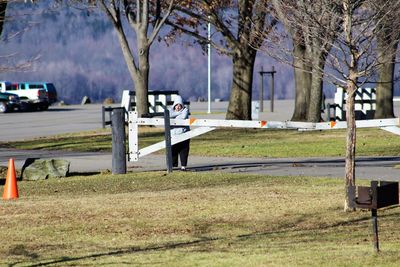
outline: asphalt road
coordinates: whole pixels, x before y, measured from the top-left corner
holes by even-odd
[[[10,141],[28,139],[50,135],[98,129],[102,127],[101,105],[92,104],[84,106],[78,105],[51,107],[48,111],[36,112],[0,114],[0,141]],[[189,156],[189,167],[191,171],[205,171],[220,170],[228,172],[236,172],[257,173],[269,175],[319,176],[340,178],[344,176],[344,158],[299,158],[279,159],[255,158],[206,157]],[[0,149],[0,165],[6,166],[9,158],[15,158],[16,167],[20,169],[27,158],[61,158],[69,160],[71,163],[70,172],[96,172],[104,170],[111,170],[112,160],[110,153],[77,153],[54,151],[25,151],[5,149]],[[394,167],[400,166],[400,157],[367,157],[369,158],[357,158],[356,177],[366,179],[398,180],[400,176],[400,169]],[[266,100],[264,106],[266,111],[260,114],[260,120],[289,120],[293,110],[293,99],[275,102],[275,113],[269,112],[269,104]],[[165,155],[150,155],[137,162],[128,162],[128,171],[166,170]],[[213,114],[207,114],[207,103],[192,103],[191,108],[196,118],[223,118],[227,103],[225,102],[213,103],[212,110]]]
[[[190,156],[188,166],[189,171],[221,171],[233,173],[253,173],[277,176],[309,176],[339,178],[344,178],[344,158],[281,158],[277,159],[259,158],[206,157]],[[56,158],[65,159],[71,162],[70,169],[70,173],[80,173],[97,172],[111,170],[112,166],[112,158],[110,153],[79,153],[56,151],[27,151],[3,149],[0,148],[0,165],[7,166],[8,158],[14,158],[15,162],[16,168],[21,168],[27,158]],[[357,179],[367,179],[391,181],[399,181],[400,175],[400,157],[359,157],[356,162],[356,175]],[[166,171],[166,165],[165,155],[155,154],[157,155],[149,155],[141,159],[137,162],[128,162],[128,171],[132,172],[151,171],[155,170]]]

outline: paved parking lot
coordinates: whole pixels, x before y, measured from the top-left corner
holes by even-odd
[[[83,106],[79,105],[72,105],[68,106],[59,106],[50,107],[48,111],[24,112],[17,112],[2,114],[0,114],[0,128],[1,130],[0,141],[13,141],[33,138],[63,133],[83,131],[97,129],[102,127],[101,120],[101,105],[87,105]]]

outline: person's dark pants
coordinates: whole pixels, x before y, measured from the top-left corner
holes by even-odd
[[[190,143],[190,139],[189,139],[182,142],[176,144],[172,146],[172,157],[173,167],[178,167],[178,154],[180,157],[181,166],[182,166],[186,167],[189,153]]]

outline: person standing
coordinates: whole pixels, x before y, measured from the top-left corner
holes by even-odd
[[[183,141],[172,146],[172,159],[173,167],[178,167],[178,155],[180,158],[181,166],[181,170],[184,171],[186,170],[189,152],[190,144],[190,139],[186,139],[188,140]],[[181,119],[189,119],[189,112],[188,108],[184,106],[182,96],[177,95],[174,100],[173,106],[170,110],[170,118]],[[186,132],[190,130],[189,126],[171,126],[171,136],[177,136]]]

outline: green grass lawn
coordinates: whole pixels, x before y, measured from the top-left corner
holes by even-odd
[[[192,139],[191,144],[191,155],[214,156],[259,157],[302,157],[325,156],[345,156],[345,130],[309,131],[302,132],[291,130],[235,129],[220,129]],[[0,143],[0,147],[11,147],[21,149],[39,149],[81,151],[111,151],[111,134],[109,129],[99,131],[48,137],[20,142]],[[398,136],[379,129],[358,129],[357,134],[357,156],[400,156],[400,140]],[[139,144],[141,148],[148,145],[163,140],[163,132],[158,128],[140,127]]]
[[[370,212],[361,210],[350,213],[343,212],[344,182],[339,179],[296,177],[273,177],[249,174],[176,172],[167,175],[161,171],[120,175],[104,174],[72,177],[33,182],[24,181],[18,182],[20,197],[17,201],[0,201],[0,266],[133,266],[370,266],[397,266],[400,261],[400,210],[396,208],[379,210],[379,221],[381,253],[373,253]],[[270,157],[344,156],[345,147],[345,130],[299,132],[295,131],[250,129],[244,130],[221,129],[193,139],[191,145],[191,154],[207,156]],[[111,151],[111,137],[110,130],[95,131],[42,138],[21,142],[1,143],[0,146],[21,149],[50,149],[76,151]],[[400,156],[400,140],[397,136],[378,129],[362,129],[357,131],[357,155],[386,156]],[[160,129],[140,127],[140,147],[162,140],[163,134]]]
[[[169,175],[159,172],[148,172],[123,175],[109,175],[79,176],[34,182],[18,182],[20,197],[17,201],[2,201],[0,205],[0,266],[225,266],[397,266],[400,259],[400,225],[398,221],[400,213],[399,208],[379,210],[379,219],[381,254],[373,253],[370,218],[368,211],[343,212],[343,181],[334,179],[298,177],[273,177],[245,174],[175,172]]]

